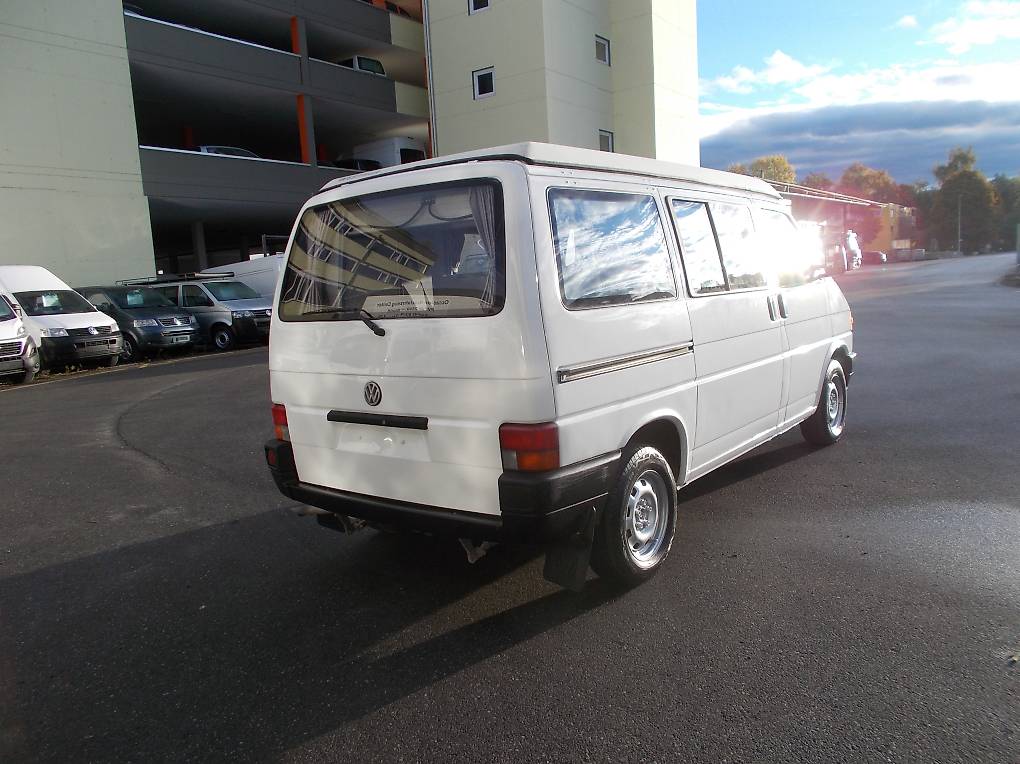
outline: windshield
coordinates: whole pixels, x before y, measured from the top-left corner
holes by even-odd
[[[152,289],[142,288],[115,290],[106,290],[118,307],[128,310],[139,308],[177,307],[160,293]]]
[[[6,321],[17,317],[13,310],[10,307],[4,300],[0,299],[0,321]]]
[[[69,290],[46,290],[44,291],[35,291],[19,292],[14,295],[26,313],[30,316],[39,316],[96,312],[95,308],[76,292]]]
[[[300,219],[282,282],[279,315],[284,320],[357,320],[359,310],[366,310],[375,318],[454,317],[490,316],[502,310],[505,291],[505,266],[502,197],[498,182],[478,180],[408,189],[341,200],[307,210]],[[321,312],[336,307],[337,314]]]
[[[218,281],[214,282],[205,282],[204,285],[209,292],[218,300],[227,302],[236,300],[257,299],[261,297],[261,295],[245,284],[237,281]]]

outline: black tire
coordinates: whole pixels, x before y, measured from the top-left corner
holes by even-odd
[[[29,356],[29,364],[22,375],[17,378],[18,384],[26,384],[32,382],[41,369],[41,355],[37,350]]]
[[[655,448],[638,444],[628,448],[621,459],[623,465],[609,494],[596,531],[590,565],[600,577],[625,586],[634,586],[652,577],[667,557],[674,537],[677,517],[677,488],[673,474],[664,456]]]
[[[847,402],[847,393],[845,373],[841,364],[835,359],[831,359],[827,368],[817,409],[808,419],[801,423],[801,433],[808,442],[818,445],[830,445],[836,443],[845,433]]]
[[[130,335],[124,334],[122,340],[122,346],[121,357],[124,362],[129,363],[140,360],[140,352],[136,341]]]
[[[214,349],[221,352],[230,350],[234,348],[236,344],[236,339],[230,327],[223,324],[218,324],[213,326],[210,333],[211,343]]]
[[[114,367],[118,365],[120,358],[120,354],[114,354],[105,359],[104,365],[108,367]]]

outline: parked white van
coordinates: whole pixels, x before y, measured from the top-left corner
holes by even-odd
[[[117,323],[107,315],[100,312],[63,281],[43,267],[28,265],[0,266],[0,292],[20,306],[27,334],[41,354],[42,365],[49,368],[85,361],[98,361],[110,366],[117,364],[121,350],[121,336]]]
[[[29,336],[19,313],[7,299],[0,298],[0,378],[13,379],[17,382],[31,382],[39,371],[40,359],[35,343]]]
[[[797,425],[811,443],[832,444],[844,434],[847,383],[853,371],[852,316],[838,285],[818,272],[816,253],[804,247],[786,203],[768,184],[753,178],[630,156],[530,143],[444,157],[331,181],[301,209],[291,239],[272,322],[270,369],[275,439],[266,444],[267,462],[282,493],[318,510],[320,523],[349,530],[364,524],[458,536],[469,548],[484,541],[540,541],[548,545],[545,577],[572,588],[582,585],[589,563],[599,575],[633,585],[660,569],[673,541],[679,488]]]

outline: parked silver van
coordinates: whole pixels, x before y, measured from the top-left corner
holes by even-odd
[[[154,288],[176,305],[195,317],[206,341],[218,350],[226,351],[240,344],[268,341],[272,307],[272,298],[262,296],[248,285],[232,277],[233,273],[218,273],[210,277],[199,274],[186,274],[117,282],[132,285],[142,284]]]
[[[448,156],[331,181],[299,211],[277,293],[269,358],[274,437],[265,447],[268,465],[282,493],[316,509],[321,524],[350,531],[366,524],[458,537],[475,556],[486,540],[546,543],[546,578],[576,589],[590,565],[600,576],[629,585],[644,581],[664,565],[677,529],[678,489],[794,427],[815,445],[834,444],[845,434],[848,384],[854,367],[852,316],[842,292],[820,267],[818,247],[807,247],[784,199],[762,180],[695,167],[582,149],[527,143]]]

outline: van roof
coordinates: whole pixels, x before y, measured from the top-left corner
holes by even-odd
[[[70,289],[68,285],[44,267],[33,265],[0,265],[0,286],[12,293],[53,289],[63,290]]]
[[[489,160],[503,160],[520,161],[530,165],[591,170],[649,176],[756,193],[777,199],[782,198],[773,187],[761,179],[722,171],[643,157],[537,142],[525,142],[443,156],[335,179],[322,186],[322,191],[367,179],[389,176],[420,169]]]

